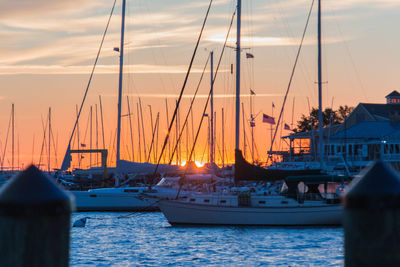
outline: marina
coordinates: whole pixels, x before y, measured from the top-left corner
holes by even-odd
[[[34,7],[23,2],[22,11],[13,4],[4,4],[4,18],[0,17],[0,34],[6,40],[0,50],[0,78],[5,90],[0,96],[0,201],[0,266],[328,266],[400,266],[400,229],[396,218],[400,217],[400,91],[398,84],[396,51],[392,49],[400,40],[391,33],[400,5],[391,1],[376,2],[340,4],[322,0],[269,2],[240,0],[142,1],[118,0],[82,0],[79,6],[45,0]],[[371,16],[367,11],[373,11],[380,19],[374,29],[370,28]]]

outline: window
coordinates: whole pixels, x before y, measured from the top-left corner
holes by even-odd
[[[209,203],[211,201],[208,199],[204,199],[205,204],[206,203]]]
[[[226,200],[220,200],[220,203],[224,203],[222,204],[226,203]]]
[[[266,201],[259,201],[259,204],[266,204]]]
[[[190,201],[193,202],[196,200],[193,198],[191,198]]]
[[[361,148],[361,145],[354,145],[354,155],[359,155],[359,152]]]
[[[97,197],[97,195],[88,195],[91,197]]]

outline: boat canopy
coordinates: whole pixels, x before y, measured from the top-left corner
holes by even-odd
[[[241,150],[235,150],[235,181],[246,180],[265,180],[270,181],[285,180],[289,176],[297,176],[318,175],[322,174],[320,169],[307,169],[295,170],[273,169],[268,169],[248,163],[243,157]]]

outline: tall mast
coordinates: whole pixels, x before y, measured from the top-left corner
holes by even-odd
[[[237,32],[236,53],[236,108],[235,129],[235,149],[237,150],[239,149],[239,145],[240,117],[240,63],[241,43],[240,39],[241,35],[241,0],[237,0]]]
[[[152,135],[154,132],[155,128],[153,122],[152,109],[151,105],[148,105],[150,114],[151,127]],[[148,159],[149,159],[149,163],[151,158],[151,157],[150,153],[151,155],[151,147],[150,147]],[[153,148],[153,158],[154,162],[156,161],[155,156],[154,150],[155,151]],[[153,146],[154,136],[153,134],[153,139],[151,145],[152,146]]]
[[[167,98],[165,98],[166,110],[166,117],[167,121],[166,119],[167,129],[168,129],[169,118],[168,107],[168,102]],[[171,148],[170,139],[168,139],[168,148],[169,152],[168,157],[169,155],[168,159],[169,158],[168,160],[170,161],[171,159]]]
[[[140,135],[141,137],[140,131],[141,127],[140,129],[140,118],[139,113],[140,115],[139,110],[139,105],[137,102],[137,119],[138,129],[137,127],[138,131],[138,150],[139,162],[143,162],[141,160],[141,140]]]
[[[253,165],[255,161],[254,158],[254,130],[255,124],[253,112],[253,100],[254,96],[253,91],[250,91],[250,120],[251,134],[252,138],[251,145],[252,161]]]
[[[213,82],[213,55],[214,55],[213,51],[210,52],[211,62],[211,99],[210,104],[211,112],[210,110],[211,120],[211,132],[210,136],[211,140],[210,162],[210,163],[214,163],[214,121],[214,101]]]
[[[92,136],[93,119],[92,116],[93,118],[92,106],[90,106],[90,149],[91,151],[93,147],[92,146],[92,138],[93,134]],[[90,169],[92,166],[92,153],[90,153]]]
[[[117,168],[120,160],[120,149],[121,127],[121,110],[122,94],[123,72],[123,67],[124,45],[124,40],[125,18],[125,12],[126,0],[122,0],[122,11],[121,30],[120,51],[120,58],[119,77],[119,81],[118,102],[118,116],[117,121],[118,119],[117,132],[117,142],[116,163]]]
[[[80,147],[79,130],[79,118],[78,105],[76,105],[76,109],[77,123],[77,141],[78,151]],[[80,169],[81,161],[81,157],[79,152],[78,154],[78,166]]]
[[[102,136],[103,145],[103,149],[105,149],[105,143],[104,128],[103,117],[103,113],[102,104],[101,97],[99,94],[100,113],[101,117]],[[78,145],[79,147],[79,144]]]
[[[242,104],[242,114],[243,130],[243,155],[246,160],[246,145],[247,147],[246,141],[245,124],[244,106],[244,105],[243,101]]]
[[[99,128],[98,121],[98,111],[97,104],[95,104],[95,119],[96,135],[96,150],[100,149],[99,148],[99,144],[98,139],[99,139],[99,135],[98,130],[99,132],[98,126]],[[96,164],[95,164],[96,166],[99,162],[98,156],[99,156],[97,152],[96,154]]]
[[[49,138],[48,142],[49,146],[48,151],[48,172],[50,172],[51,156],[51,107],[49,107],[49,123],[48,121],[49,125]]]
[[[132,157],[132,161],[134,161],[134,153],[133,136],[132,124],[131,113],[129,100],[129,96],[127,96],[128,115],[129,115],[130,132],[131,140],[131,147]]]
[[[222,113],[221,118],[222,130],[222,134],[221,132],[222,136],[222,166],[225,167],[225,150],[224,129],[224,108],[223,107],[221,111]]]
[[[191,126],[192,137],[193,145],[194,143],[195,138],[194,135],[194,124],[193,113],[193,109],[191,109],[191,124],[192,128]],[[196,154],[194,149],[193,154],[193,161],[197,160],[196,159]]]
[[[159,130],[159,122],[160,112],[157,112],[156,124],[155,126],[157,130],[156,135],[155,150],[155,155],[156,159],[154,160],[157,160],[158,154],[158,146]]]
[[[14,170],[14,137],[15,131],[15,127],[14,123],[15,125],[14,119],[15,121],[14,107],[14,103],[12,103],[12,163],[11,170]]]
[[[146,154],[147,156],[146,147],[145,132],[144,127],[143,114],[141,100],[139,97],[140,114],[141,118],[141,122],[142,128],[141,126],[142,132],[143,141],[144,155],[144,160],[146,160]]]
[[[319,104],[319,154],[320,166],[322,169],[323,165],[324,146],[323,135],[323,124],[322,103],[322,56],[321,35],[321,0],[319,0],[318,3],[318,82]]]

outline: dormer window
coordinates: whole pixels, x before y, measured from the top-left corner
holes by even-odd
[[[396,91],[393,91],[393,92],[386,96],[387,104],[400,104],[400,93]]]

